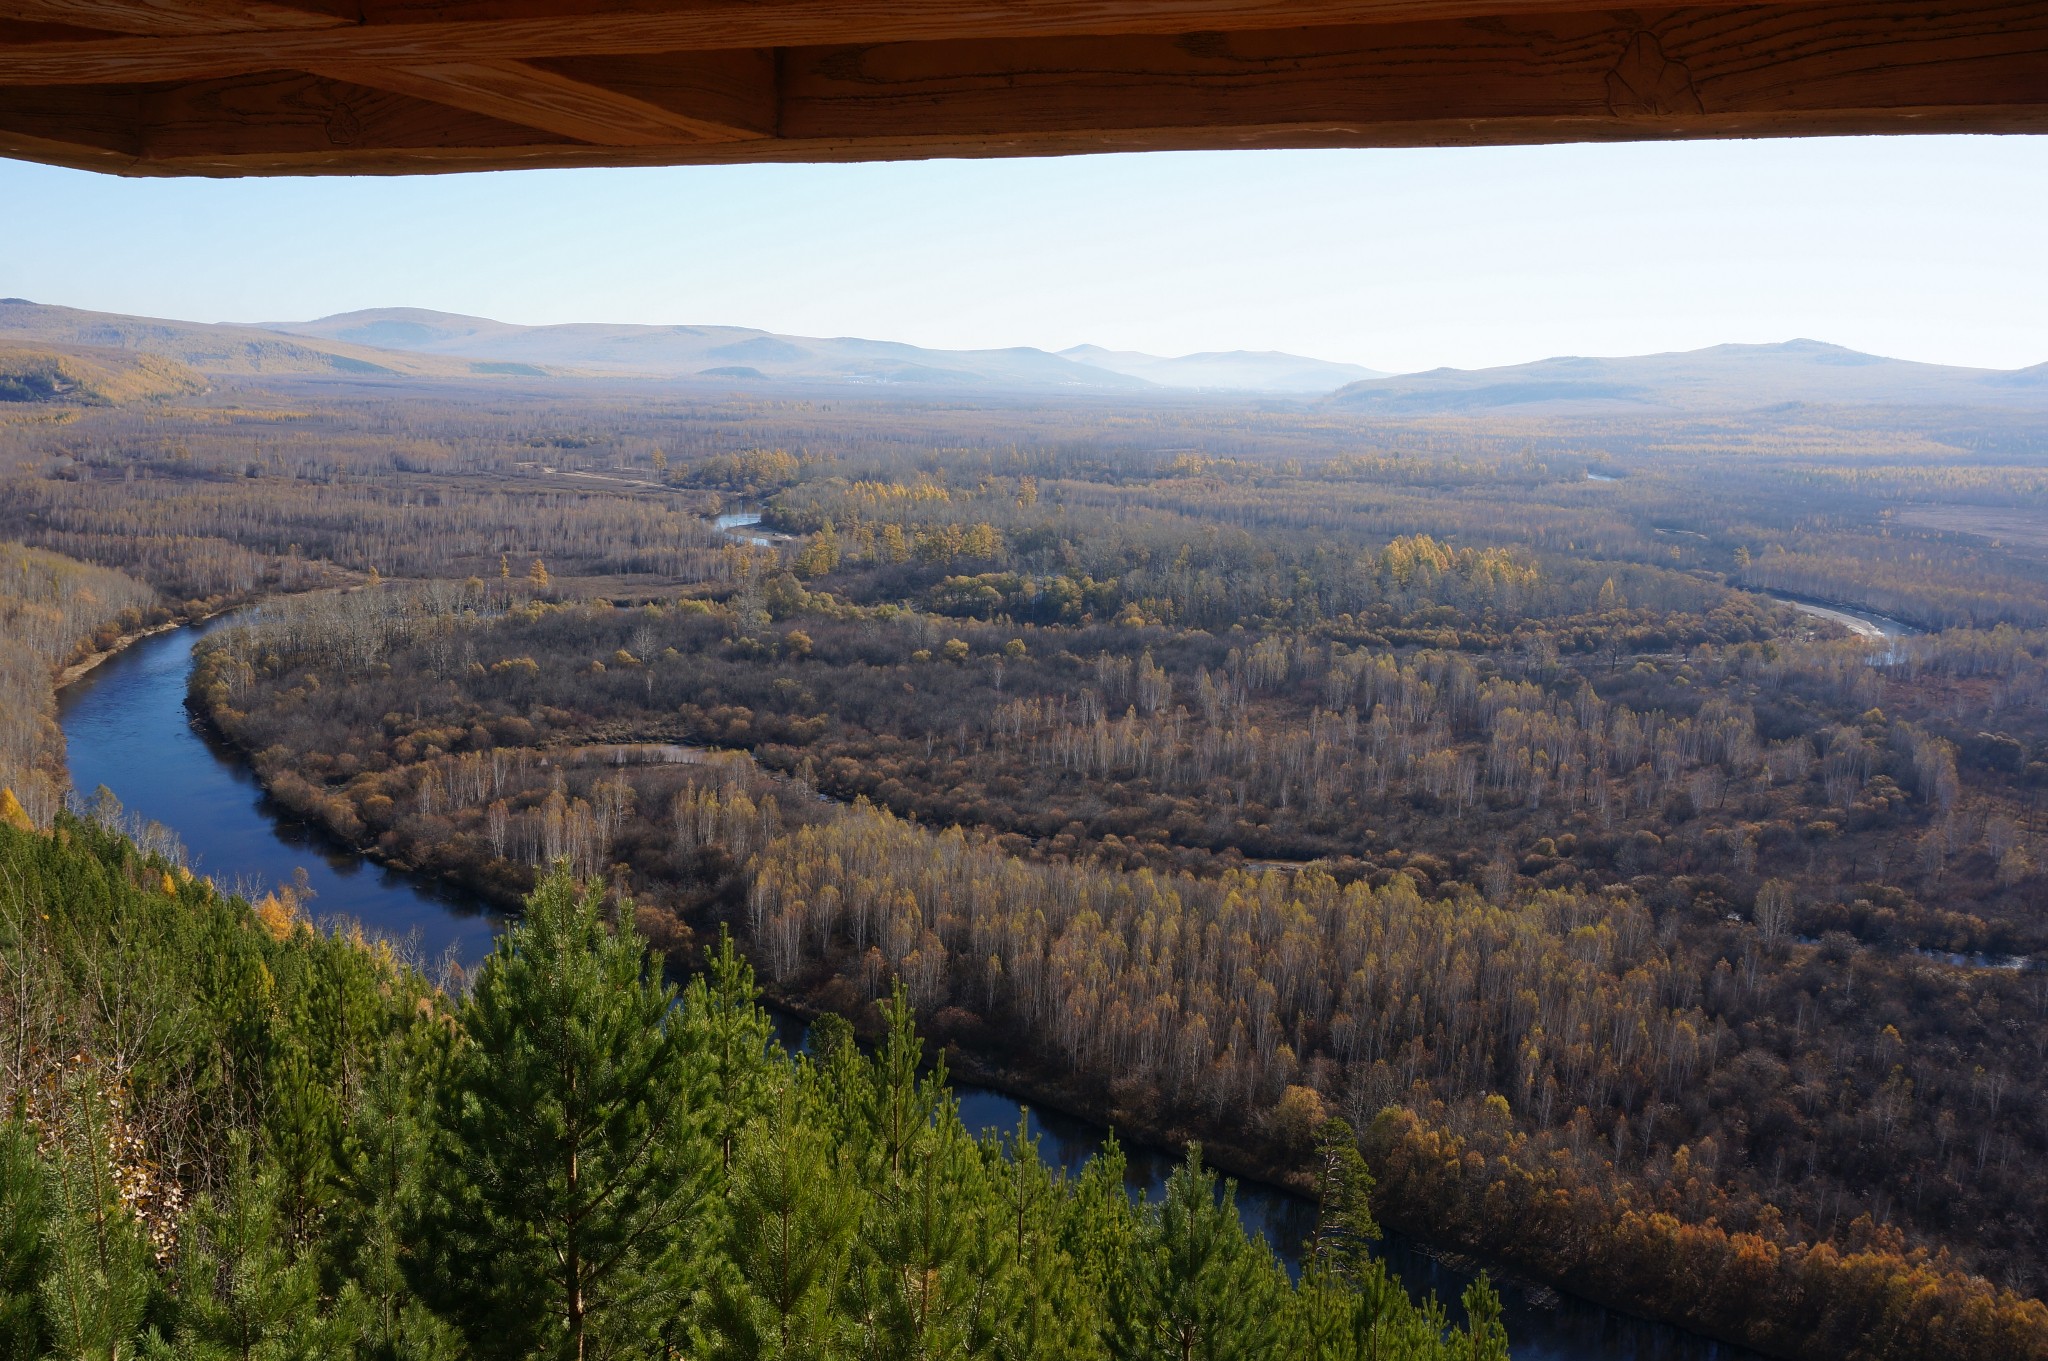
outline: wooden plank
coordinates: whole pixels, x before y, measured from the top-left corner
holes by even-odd
[[[10,152],[28,159],[63,161],[58,156],[77,155],[118,162],[131,161],[142,154],[141,125],[141,95],[139,91],[62,87],[44,90],[0,89],[0,140],[17,145],[36,144],[56,154],[48,157],[31,151]]]
[[[162,173],[131,156],[99,147],[84,146],[71,141],[47,139],[9,129],[0,122],[0,156],[35,163],[129,177]]]
[[[447,173],[538,168],[840,162],[1262,148],[1444,147],[1667,139],[1882,135],[1902,130],[1895,113],[1852,112],[1646,121],[1527,119],[1474,122],[1449,119],[1384,125],[1363,133],[1355,129],[1193,129],[1091,134],[1040,134],[958,139],[900,137],[881,140],[764,139],[750,142],[694,143],[668,148],[608,148],[563,144],[492,148],[310,148],[237,154],[225,149],[128,163],[116,172],[133,176],[214,176]],[[1909,126],[1915,132],[1984,132],[2048,135],[2048,111],[2033,107],[1918,112]]]
[[[431,15],[455,12],[480,17],[399,23],[409,12],[396,10],[392,20],[323,32],[266,32],[204,37],[125,38],[25,44],[0,51],[0,84],[117,84],[212,78],[272,69],[308,69],[350,62],[407,65],[588,55],[648,55],[693,50],[751,49],[859,43],[1131,33],[1163,34],[1556,12],[1582,9],[1585,0],[1032,0],[1028,3],[954,5],[945,0],[685,0],[649,9],[582,4],[577,0],[496,0],[478,6],[434,6]],[[0,0],[2,18],[24,0]]]
[[[357,0],[364,24],[476,23],[545,18],[582,19],[661,14],[733,37],[748,33],[784,45],[834,45],[847,42],[922,41],[969,37],[1019,37],[1234,31],[1383,21],[1388,18],[1453,18],[1484,12],[1535,12],[1536,4],[1487,3],[1482,11],[1467,0],[905,0],[892,4],[861,0]]]
[[[560,139],[538,136],[531,128],[374,88],[293,72],[277,72],[262,76],[141,90],[142,153],[147,160],[169,160],[232,151],[245,156],[286,158],[308,152],[353,152],[407,150],[498,150]]]
[[[1367,138],[1374,127],[1413,121],[1581,120],[1638,122],[1834,111],[1894,111],[1899,118],[1967,108],[2048,108],[2048,5],[1998,0],[1972,6],[1900,4],[1694,9],[1535,17],[1487,23],[1390,25],[1157,38],[911,44],[793,51],[784,54],[782,131],[787,138],[869,138],[915,132],[935,137],[1192,128],[1349,128]]]
[[[30,44],[88,41],[104,38],[105,34],[72,26],[23,20],[0,19],[0,52]]]
[[[358,22],[344,0],[307,0],[304,5],[273,3],[268,0],[0,0],[0,18],[135,35],[188,35],[254,31],[288,31],[342,27]]]
[[[706,52],[678,52],[647,56],[640,55],[535,59],[531,64],[567,78],[629,96],[676,115],[702,122],[730,136],[768,137],[776,134],[779,117],[779,64],[777,51],[765,48]]]
[[[619,82],[633,84],[630,90],[599,83],[597,70],[511,61],[469,62],[410,66],[338,64],[316,68],[316,74],[444,104],[579,141],[616,146],[651,146],[765,136],[773,128],[774,68],[771,53],[682,53],[655,72],[640,69],[619,72]]]

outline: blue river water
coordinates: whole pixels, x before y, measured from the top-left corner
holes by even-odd
[[[307,906],[317,920],[352,919],[368,930],[402,942],[430,973],[446,960],[472,966],[486,954],[502,919],[459,892],[380,868],[296,822],[264,794],[246,764],[194,724],[184,702],[194,643],[219,622],[145,638],[62,691],[60,709],[74,787],[86,795],[105,785],[134,816],[160,822],[183,842],[192,868],[230,889],[254,890],[296,883],[312,894]],[[1499,1278],[1515,1361],[1759,1361],[1753,1353],[1522,1283]],[[1003,1092],[963,1085],[954,1089],[969,1129],[1011,1134],[1025,1116],[1046,1162],[1075,1172],[1100,1148],[1108,1131],[1088,1121],[1026,1108]],[[1292,1265],[1313,1223],[1313,1206],[1297,1196],[1259,1185],[1242,1185],[1236,1195],[1241,1218]],[[1382,1253],[1412,1293],[1434,1293],[1452,1307],[1475,1271],[1440,1260],[1417,1244],[1389,1235]],[[1179,1159],[1168,1151],[1127,1144],[1128,1178],[1134,1193],[1157,1194]],[[785,1044],[801,1043],[802,1022],[786,1014],[777,1018]]]

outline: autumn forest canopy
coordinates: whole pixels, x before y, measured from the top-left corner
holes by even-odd
[[[1506,1349],[1483,1289],[1448,1323],[1371,1259],[1374,1220],[1519,1275],[1785,1358],[2048,1358],[2048,451],[2037,414],[1994,406],[1793,406],[1689,413],[1412,416],[1312,400],[755,390],[626,383],[242,377],[146,399],[23,404],[0,415],[0,626],[0,813],[0,1039],[2,1349],[266,1355],[1494,1357]],[[515,911],[521,924],[477,973],[436,987],[389,950],[282,897],[238,901],[67,800],[52,678],[125,636],[242,607],[198,649],[190,704],[290,813],[342,845]],[[1123,1137],[1200,1150],[1159,1203],[1134,1207],[1112,1166],[1064,1181],[958,1123],[946,1070],[1112,1122]],[[1297,1282],[1218,1200],[1214,1166],[1314,1196],[1320,1224]],[[819,1020],[808,1058],[771,1047],[755,990]],[[596,1086],[553,1092],[573,1060]]]

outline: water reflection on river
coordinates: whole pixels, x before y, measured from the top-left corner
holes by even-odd
[[[335,846],[293,819],[263,793],[245,762],[193,725],[184,702],[196,638],[228,623],[219,619],[199,629],[180,629],[143,640],[94,670],[60,694],[60,712],[74,788],[85,794],[104,784],[134,814],[160,822],[177,834],[187,849],[194,870],[232,889],[290,885],[301,873],[312,896],[308,909],[320,919],[353,918],[375,933],[411,942],[430,966],[449,952],[471,964],[488,952],[497,922],[464,894],[439,892],[416,878],[383,869]]]
[[[741,541],[758,546],[765,546],[788,540],[790,536],[768,528],[760,522],[760,511],[757,507],[720,514],[713,519],[716,528]]]
[[[196,870],[233,889],[292,883],[302,872],[317,919],[352,918],[374,932],[411,942],[416,955],[429,965],[445,957],[472,966],[487,953],[500,920],[459,893],[443,892],[339,850],[290,818],[263,794],[243,762],[195,728],[184,705],[193,646],[205,629],[181,629],[143,640],[64,691],[59,702],[74,786],[84,792],[105,784],[133,813],[161,822],[181,837]],[[1525,1290],[1511,1281],[1502,1290],[1515,1361],[1749,1361],[1753,1354],[1546,1291]],[[1239,1213],[1293,1264],[1314,1216],[1306,1201],[1268,1188],[1248,1185],[1238,1190]],[[1101,1146],[1106,1130],[1089,1122],[1032,1110],[1029,1125],[1047,1162],[1074,1173]],[[1452,1305],[1473,1274],[1438,1260],[1411,1243],[1391,1238],[1384,1247],[1390,1265],[1414,1293],[1434,1292]],[[970,1086],[955,1088],[963,1118],[971,1130],[1014,1134],[1025,1108],[1004,1093]],[[1126,1146],[1127,1176],[1133,1191],[1156,1195],[1177,1159],[1157,1150]],[[803,1023],[784,1015],[777,1022],[785,1043],[800,1047]]]

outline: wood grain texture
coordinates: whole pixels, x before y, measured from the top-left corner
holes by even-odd
[[[0,134],[22,142],[35,142],[68,149],[73,153],[121,159],[141,156],[142,92],[136,89],[114,90],[70,87],[43,90],[0,89]]]
[[[0,84],[115,84],[209,78],[269,69],[304,69],[349,62],[404,64],[596,55],[648,55],[694,50],[746,49],[980,38],[1225,31],[1568,11],[1584,8],[1584,0],[1262,0],[1061,0],[1057,3],[947,5],[943,0],[761,0],[757,3],[686,1],[644,8],[578,7],[576,0],[559,4],[478,5],[476,17],[438,18],[450,6],[435,7],[423,21],[402,10],[389,22],[368,22],[342,30],[250,32],[199,37],[124,38],[25,44],[0,51]],[[25,0],[0,0],[1,19]]]
[[[245,156],[287,158],[310,151],[390,153],[394,151],[465,149],[488,151],[531,145],[537,138],[532,128],[370,87],[293,72],[277,72],[266,76],[141,90],[140,136],[143,156],[156,161],[211,154],[229,145]]]
[[[897,138],[886,142],[770,139],[741,143],[694,143],[668,148],[608,148],[579,144],[539,144],[493,148],[319,148],[239,154],[219,150],[134,161],[116,170],[129,176],[396,175],[526,169],[762,163],[834,163],[941,158],[968,159],[1124,152],[1238,149],[1489,146],[1494,145],[1797,136],[1864,136],[1899,131],[1893,115],[1855,113],[1783,119],[1750,117],[1711,118],[1694,122],[1516,120],[1494,123],[1445,120],[1377,128],[1368,139],[1349,129],[1155,131],[1113,135],[1036,135],[965,139]],[[1987,121],[1981,109],[1916,119],[1916,132],[1983,131]],[[1998,131],[2048,135],[2048,112],[2026,109],[2001,112],[1995,121]]]
[[[782,131],[785,137],[885,137],[912,128],[932,136],[1226,127],[1278,131],[1289,127],[1370,129],[1409,121],[1653,120],[1851,111],[1931,114],[1940,110],[2048,107],[2048,5],[1997,0],[1972,6],[1908,4],[1665,10],[1191,36],[907,44],[792,51],[784,55]]]
[[[0,53],[25,45],[59,42],[67,43],[100,39],[110,36],[104,33],[63,24],[0,18]]]
[[[1924,131],[2048,131],[2048,0],[1841,2],[1495,14],[1484,17],[1154,34],[1006,37],[667,51],[456,58],[424,41],[447,25],[366,25],[330,30],[15,44],[0,49],[0,153],[144,174],[401,173],[528,166],[884,159],[1239,147],[1391,146]],[[190,53],[259,39],[300,54],[262,69],[192,79]],[[521,51],[560,40],[564,20],[490,19],[469,27]],[[809,9],[793,0],[729,0],[725,11],[752,23]],[[1078,22],[1102,4],[1018,5],[1008,9]],[[84,80],[86,69],[149,72],[149,79]],[[303,60],[304,52],[352,51],[354,60]],[[138,66],[108,53],[157,53]],[[603,23],[672,21],[614,14]]]
[[[42,138],[0,126],[0,156],[66,168],[91,171],[122,177],[144,177],[162,175],[160,169],[129,154],[65,141]]]
[[[303,4],[272,3],[268,0],[0,0],[0,19],[62,25],[117,34],[172,36],[257,31],[293,31],[341,27],[357,23],[360,16],[346,0],[308,0]]]
[[[780,109],[778,53],[765,48],[630,56],[540,58],[529,64],[568,78],[642,101],[682,120],[698,122],[724,140],[739,137],[767,137],[776,134]]]
[[[430,65],[344,64],[316,68],[316,74],[443,104],[574,140],[612,146],[654,146],[760,137],[772,128],[774,112],[774,65],[768,53],[689,53],[665,65],[660,73],[637,71],[610,72],[513,61],[435,63]]]
[[[750,37],[784,46],[934,40],[969,37],[1022,37],[1249,30],[1414,19],[1471,17],[1476,14],[1582,7],[1582,0],[1270,0],[901,0],[893,4],[878,0],[357,0],[365,24],[477,22],[556,17],[588,19],[627,15],[665,15],[715,31],[726,41]]]

